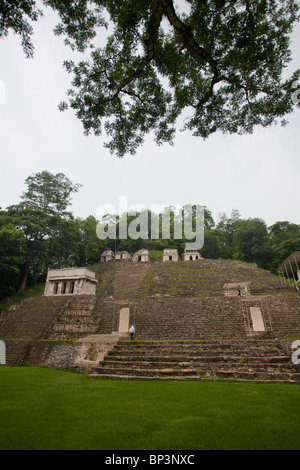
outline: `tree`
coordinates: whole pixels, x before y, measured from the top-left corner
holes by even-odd
[[[21,197],[25,208],[36,209],[40,210],[50,215],[65,216],[71,215],[66,210],[71,202],[71,196],[73,193],[77,193],[81,185],[79,184],[73,184],[64,174],[60,173],[54,175],[47,171],[44,171],[28,177],[25,181],[28,187],[26,192]]]
[[[293,224],[287,221],[280,221],[269,227],[269,233],[270,243],[272,247],[272,262],[270,267],[273,272],[276,272],[279,264],[285,260],[292,252],[300,250],[300,225]]]
[[[222,248],[220,253],[220,257],[226,259],[231,259],[234,255],[235,249],[234,238],[234,234],[238,227],[241,220],[240,214],[239,214],[238,210],[232,210],[231,216],[229,217],[224,213],[219,214],[220,219],[217,226],[217,231],[215,235],[219,243],[221,244]]]
[[[233,240],[236,248],[235,258],[251,263],[256,263],[259,267],[268,268],[271,257],[271,250],[266,223],[260,219],[257,218],[240,221],[236,230],[233,236]]]
[[[27,253],[26,242],[23,232],[19,231],[11,224],[3,224],[4,220],[0,216],[0,299],[10,295],[15,290],[18,288]]]
[[[282,221],[284,222],[279,221],[281,222],[277,222],[269,228],[270,238],[273,245],[277,245],[281,242],[288,240],[292,238],[300,237],[300,225],[293,224],[287,221]]]
[[[102,252],[107,249],[107,242],[99,239],[96,234],[96,230],[98,222],[93,216],[89,216],[84,220],[78,219],[75,221],[78,227],[81,238],[80,245],[80,265],[84,266],[87,265],[99,262]]]
[[[221,231],[217,229],[205,229],[204,236],[204,240],[205,240],[203,248],[201,250],[201,255],[205,258],[209,258],[213,259],[224,258],[225,234]]]
[[[33,50],[34,48],[31,40],[31,36],[33,32],[33,28],[31,23],[37,21],[40,16],[42,16],[42,11],[36,7],[36,2],[32,0],[2,0],[0,6],[0,38],[7,36],[11,29],[16,34],[20,35],[22,47],[25,54],[28,58],[33,56]]]
[[[44,279],[48,269],[61,268],[79,265],[80,259],[81,237],[79,229],[75,221],[71,220],[67,220],[55,215],[50,215],[38,209],[25,208],[22,204],[9,207],[3,216],[4,225],[11,224],[24,236],[26,245],[26,256],[24,260],[22,272],[22,280],[20,284],[21,291],[26,287],[28,279],[35,283],[39,280]]]
[[[297,20],[299,8],[296,0],[182,0],[176,3],[172,0],[71,0],[67,3],[60,0],[44,0],[44,4],[53,8],[60,16],[61,22],[55,29],[56,34],[64,35],[67,44],[81,52],[93,48],[89,57],[76,64],[72,61],[65,61],[66,70],[73,74],[72,88],[68,91],[69,101],[60,104],[61,111],[71,107],[83,124],[84,132],[99,135],[105,130],[110,141],[104,146],[121,157],[128,153],[135,153],[147,134],[154,132],[156,144],[173,143],[180,115],[184,117],[183,130],[193,131],[193,135],[205,138],[218,131],[225,133],[252,133],[256,126],[267,127],[281,120],[282,125],[286,124],[285,116],[293,111],[293,85],[300,77],[299,69],[289,79],[284,81],[281,74],[291,59],[290,44],[290,35]],[[20,22],[35,11],[35,1],[5,2],[4,8],[13,2],[20,11]],[[110,26],[112,31],[102,49],[95,44],[100,28]],[[15,11],[9,10],[0,29],[0,34],[6,34],[9,26],[9,14],[14,19]],[[29,13],[24,9],[23,4],[30,4]]]

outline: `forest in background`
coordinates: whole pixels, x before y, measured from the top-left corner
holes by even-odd
[[[96,231],[99,222],[92,214],[85,219],[76,218],[68,209],[71,204],[72,195],[80,190],[81,185],[72,183],[62,172],[55,175],[45,171],[29,176],[26,180],[27,190],[20,197],[20,203],[0,211],[0,300],[8,297],[18,291],[45,281],[48,269],[82,266],[88,266],[99,262],[101,253],[106,250],[135,252],[142,248],[149,248],[151,259],[157,259],[157,252],[162,252],[164,248],[177,248],[180,254],[184,252],[186,240],[184,238],[176,240],[172,229],[170,240],[161,239],[155,240],[139,238],[135,240],[130,239],[120,240],[118,236],[118,217],[111,217],[112,223],[116,223],[117,240],[99,240]],[[260,218],[243,219],[235,208],[229,216],[224,213],[219,213],[219,220],[215,222],[209,208],[204,209],[204,246],[200,251],[203,258],[239,260],[256,264],[260,267],[275,273],[279,264],[294,251],[300,251],[300,225],[280,220],[270,227]],[[127,224],[129,225],[137,216],[128,216]],[[149,239],[151,234],[144,234]]]

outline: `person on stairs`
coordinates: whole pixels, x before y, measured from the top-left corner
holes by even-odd
[[[135,328],[134,325],[132,325],[129,330],[130,334],[130,339],[133,340],[135,332]]]

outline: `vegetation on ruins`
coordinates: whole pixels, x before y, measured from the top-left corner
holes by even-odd
[[[178,125],[195,136],[206,138],[216,132],[244,134],[253,132],[256,126],[266,127],[280,121],[282,125],[286,124],[285,116],[293,111],[293,86],[300,76],[300,70],[295,71],[286,81],[283,77],[284,69],[291,60],[290,35],[299,16],[299,6],[297,0],[179,0],[85,0],[64,2],[60,0],[42,0],[41,6],[51,7],[58,15],[60,23],[55,27],[55,34],[65,36],[65,43],[83,56],[77,64],[72,60],[65,62],[66,71],[73,75],[72,87],[68,92],[69,102],[60,103],[61,111],[71,107],[82,122],[85,134],[99,135],[105,130],[109,140],[104,146],[121,157],[128,153],[134,153],[151,131],[158,145],[173,142]],[[0,38],[12,31],[20,36],[26,57],[33,57],[32,24],[43,14],[34,0],[14,1],[2,0],[0,8]]]
[[[106,250],[127,251],[133,254],[141,248],[150,249],[150,260],[161,260],[160,254],[164,248],[175,248],[182,254],[187,240],[174,238],[171,213],[171,239],[163,240],[160,225],[160,240],[151,240],[151,224],[149,224],[149,231],[136,240],[129,239],[119,239],[119,217],[111,214],[110,223],[116,224],[116,240],[101,240],[97,237],[96,230],[98,222],[92,214],[85,219],[75,218],[68,210],[72,195],[79,190],[80,185],[74,184],[62,174],[52,175],[45,171],[26,178],[28,189],[21,197],[21,202],[0,212],[0,300],[27,286],[34,285],[40,281],[44,281],[48,269],[90,265],[99,262],[101,253]],[[219,214],[219,222],[215,222],[209,209],[205,208],[205,241],[201,253],[204,258],[240,260],[256,264],[260,267],[275,272],[278,266],[291,252],[300,250],[300,226],[286,221],[280,221],[269,227],[262,219],[256,218],[243,220],[237,210],[233,210],[231,215]],[[134,216],[128,216],[127,225],[132,222]],[[148,215],[151,219],[151,210]]]

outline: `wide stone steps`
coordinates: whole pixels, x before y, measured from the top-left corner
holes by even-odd
[[[180,371],[175,370],[173,371],[153,370],[150,375],[148,370],[139,369],[133,372],[129,373],[125,370],[115,371],[100,371],[90,374],[91,378],[111,379],[122,380],[183,380],[181,379],[190,380],[220,380],[239,381],[250,382],[255,381],[259,382],[286,383],[300,385],[300,374],[285,373],[279,372],[243,372],[234,370],[230,371],[220,371],[209,373],[206,371],[200,372],[192,370]]]
[[[241,304],[238,299],[220,298],[165,298],[156,300],[148,299],[137,303],[136,308],[135,320],[136,332],[136,339],[145,340],[187,340],[222,339],[247,338]]]
[[[114,282],[113,280],[114,288],[114,292],[113,297],[117,300],[129,300],[134,298],[149,268],[149,263],[137,263],[121,262],[118,270],[115,275]]]
[[[137,356],[133,357],[120,357],[114,357],[114,360],[106,359],[105,362],[105,366],[110,368],[125,367],[133,369],[142,364],[143,368],[172,367],[187,367],[196,365],[209,367],[210,364],[213,367],[216,363],[223,366],[221,368],[229,368],[234,365],[237,368],[242,368],[254,366],[264,368],[273,368],[285,370],[293,367],[290,364],[291,358],[288,356],[262,358],[264,357],[251,357],[231,356],[207,357],[209,356],[193,357],[182,356],[156,357],[150,356],[141,358]]]
[[[233,370],[227,371],[220,370],[216,372],[216,379],[225,379],[229,380],[248,381],[269,382],[284,383],[296,384],[300,384],[300,373],[276,372],[265,372],[253,371],[245,372]]]
[[[300,383],[300,367],[293,364],[286,346],[275,340],[221,341],[128,341],[121,340],[99,365],[93,371],[92,377],[128,379],[150,379],[155,380],[164,379],[213,380],[218,379],[227,380],[277,382]]]
[[[127,341],[122,340],[118,343],[111,354],[116,355],[120,352],[124,354],[130,353],[138,351],[139,355],[150,352],[151,356],[156,350],[161,354],[167,352],[185,354],[198,353],[202,351],[207,352],[213,355],[225,354],[235,352],[239,353],[243,352],[249,356],[252,350],[257,354],[277,354],[286,350],[278,341],[252,341],[248,340],[242,341],[232,341],[222,340],[216,341],[212,340],[208,341]]]

